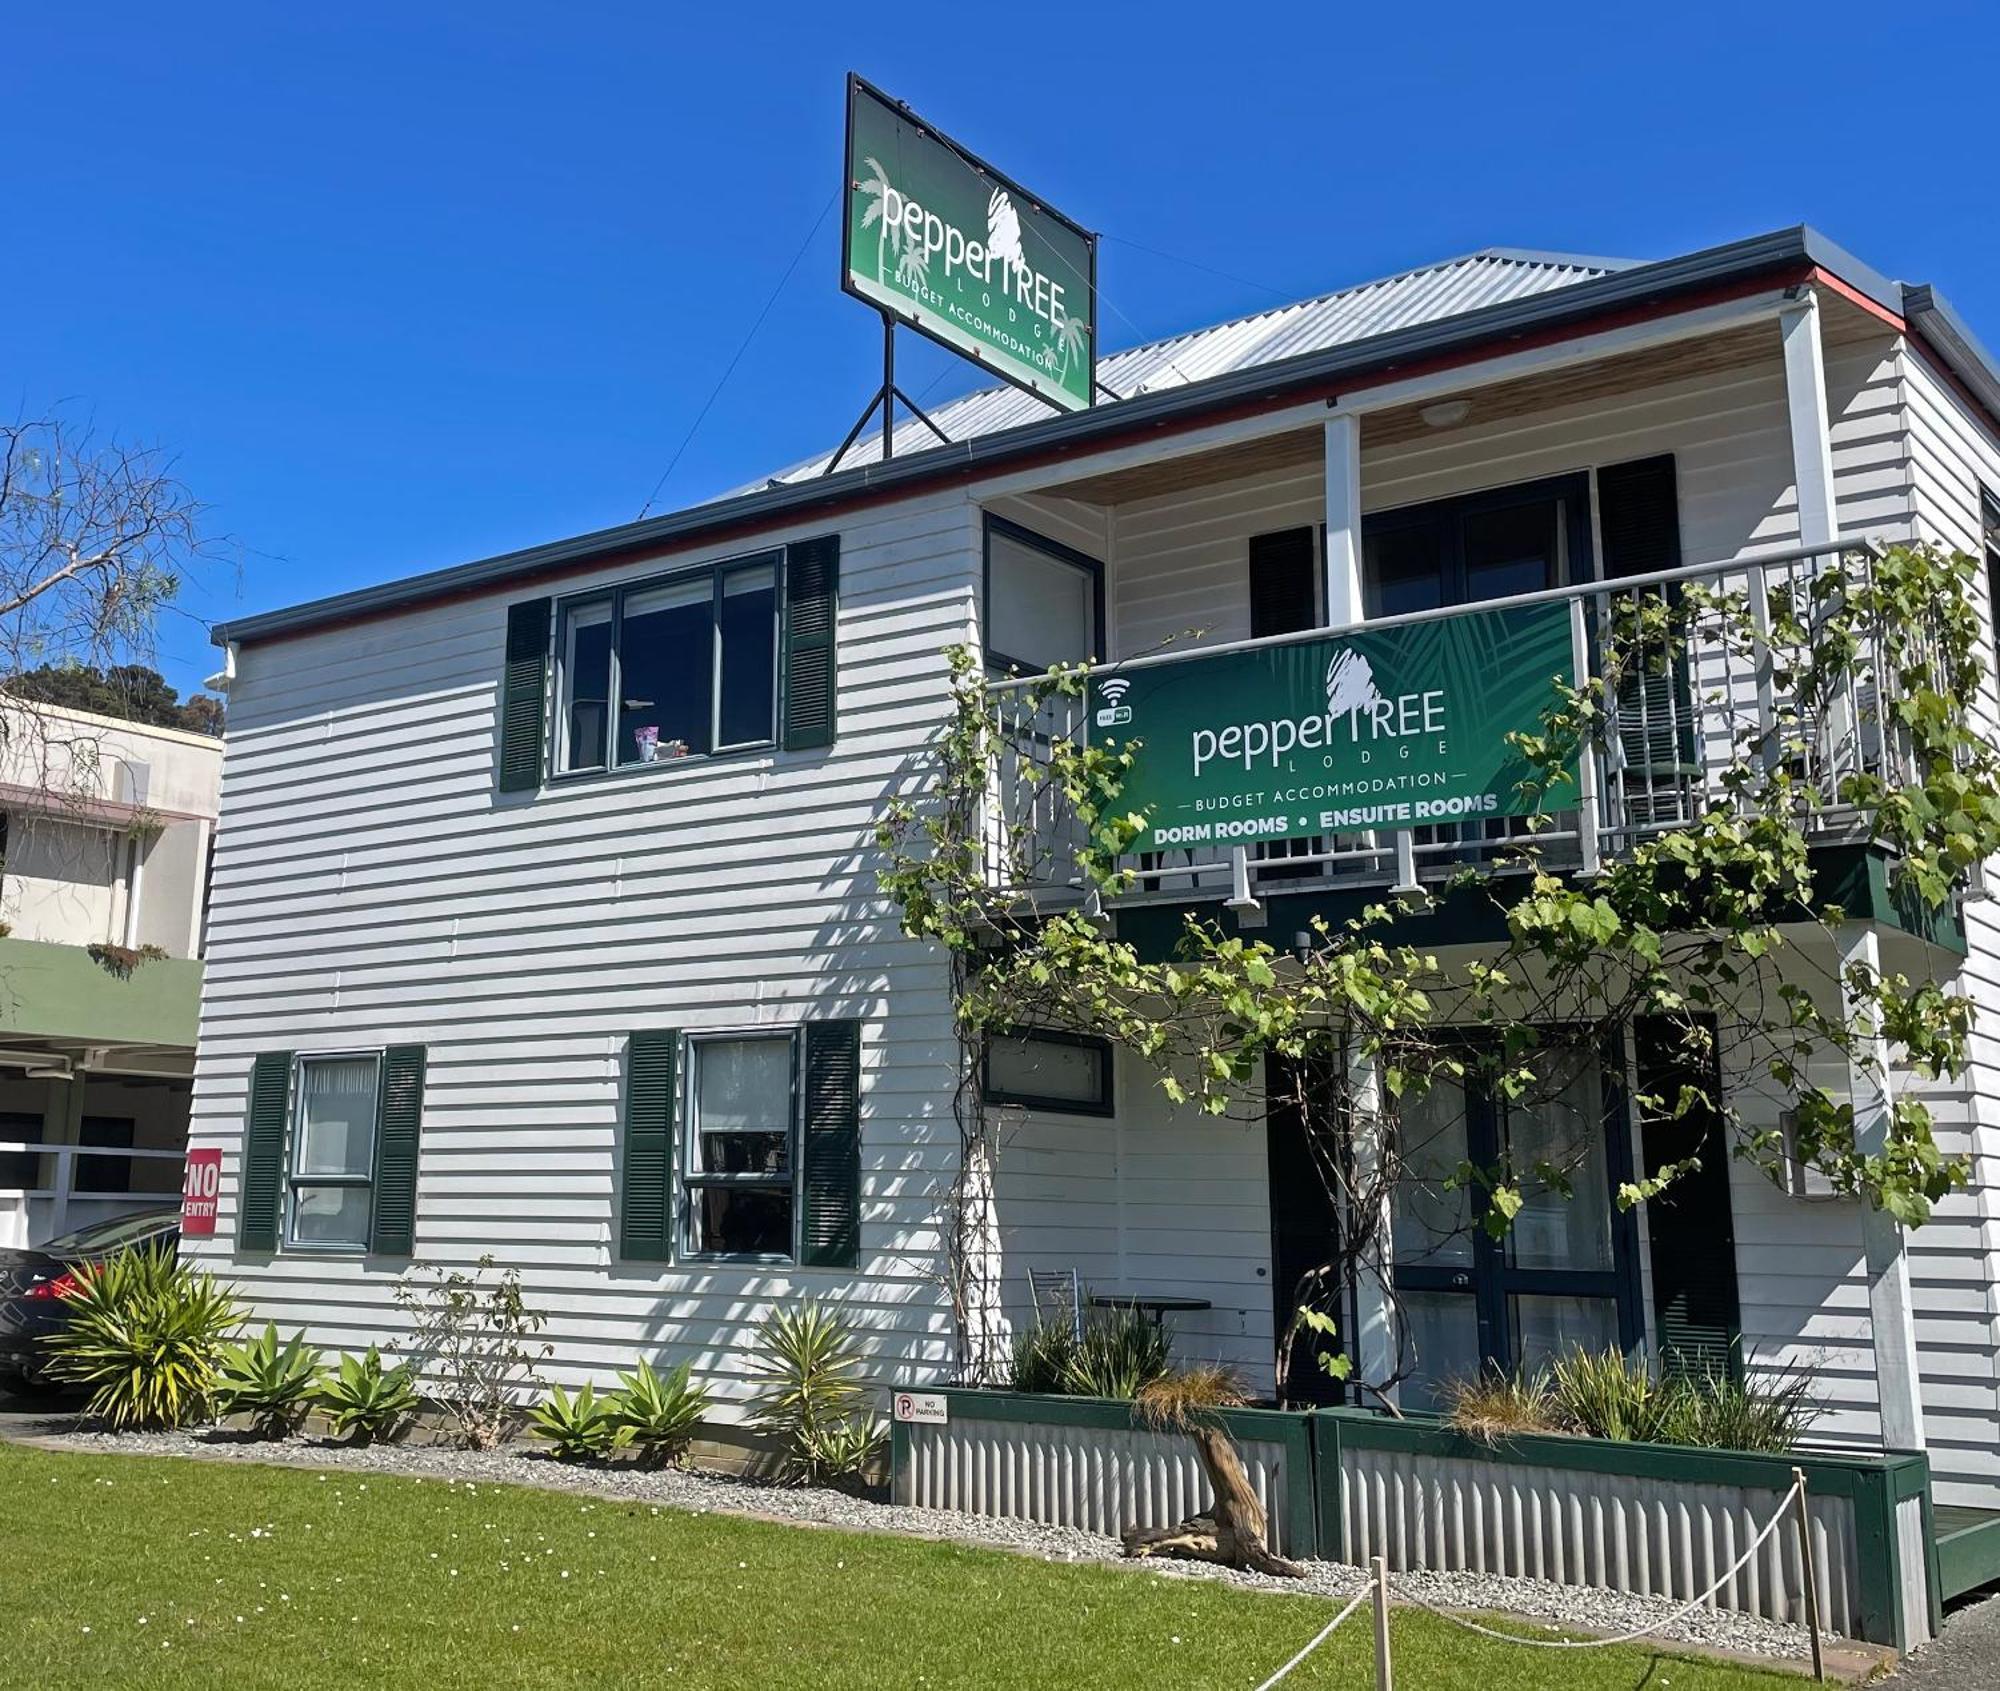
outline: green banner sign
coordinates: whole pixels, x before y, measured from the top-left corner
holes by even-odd
[[[995,373],[1067,411],[1093,403],[1096,239],[856,76],[849,77],[843,232],[843,288]]]
[[[1529,767],[1507,740],[1509,732],[1541,732],[1557,683],[1574,675],[1569,607],[1557,603],[1460,614],[1332,637],[1216,654],[1092,677],[1088,729],[1094,744],[1139,743],[1120,803],[1149,818],[1134,851],[1235,844],[1373,830],[1388,831],[1527,813],[1535,807],[1517,790]]]

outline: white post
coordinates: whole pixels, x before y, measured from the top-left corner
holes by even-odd
[[[1780,316],[1800,540],[1803,546],[1827,547],[1836,532],[1834,486],[1828,417],[1828,403],[1816,296],[1809,289],[1781,309]]]
[[[1885,1450],[1920,1452],[1926,1449],[1913,1312],[1903,1227],[1884,1210],[1864,1204],[1861,1218],[1882,1444]],[[1865,1155],[1878,1155],[1885,1147],[1893,1098],[1888,1042],[1873,1011],[1849,1005],[1862,1030],[1848,1061],[1856,1150]],[[1858,964],[1872,976],[1879,976],[1879,952],[1875,932],[1864,923],[1845,924],[1840,934],[1843,974]]]
[[[1587,878],[1601,873],[1601,817],[1597,744],[1594,736],[1586,735],[1578,745],[1578,824],[1580,873]],[[1590,679],[1590,658],[1583,598],[1570,601],[1573,683],[1580,690],[1587,687]]]
[[[1829,410],[1816,294],[1807,289],[1780,309],[1780,319],[1800,545],[1829,550],[1837,531],[1835,485],[1831,454]],[[1825,726],[1827,798],[1843,775],[1842,757],[1854,757],[1854,723],[1847,690],[1842,689],[1830,703]],[[1809,582],[1817,566],[1810,559],[1803,568]]]
[[[1357,1227],[1373,1227],[1376,1248],[1357,1257],[1355,1300],[1357,1329],[1353,1347],[1356,1383],[1367,1386],[1384,1405],[1395,1402],[1395,1388],[1388,1384],[1396,1370],[1397,1350],[1389,1276],[1392,1272],[1392,1217],[1389,1196],[1384,1192],[1377,1215],[1356,1217]],[[1351,1119],[1356,1191],[1366,1195],[1376,1183],[1382,1132],[1380,1073],[1373,1059],[1350,1049],[1346,1069],[1346,1090]]]
[[[1326,515],[1325,571],[1326,626],[1343,628],[1363,621],[1360,459],[1360,417],[1346,413],[1330,414],[1325,425],[1325,493]]]

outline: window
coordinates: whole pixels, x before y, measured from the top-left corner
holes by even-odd
[[[985,531],[985,644],[987,665],[993,669],[1039,673],[1055,665],[1101,658],[1102,570],[1096,560],[1003,519],[988,516]]]
[[[794,1083],[794,1040],[789,1036],[690,1038],[684,1169],[686,1247],[691,1256],[782,1259],[795,1257],[794,1235],[797,1095]]]
[[[770,744],[776,739],[780,576],[776,554],[764,554],[569,601],[562,607],[557,649],[559,668],[555,767],[559,773],[633,767]]]
[[[1086,1037],[1045,1031],[990,1035],[984,1054],[984,1096],[991,1102],[1071,1114],[1108,1115],[1113,1114],[1111,1049],[1108,1042]]]
[[[1548,589],[1591,577],[1588,478],[1579,474],[1370,515],[1363,524],[1364,588],[1367,616],[1372,619],[1470,604]]]
[[[287,1239],[292,1245],[316,1248],[364,1249],[369,1243],[381,1059],[375,1053],[300,1057],[294,1082],[289,1174]]]

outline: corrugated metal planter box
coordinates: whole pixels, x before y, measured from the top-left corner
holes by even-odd
[[[892,1449],[896,1503],[1071,1527],[1114,1536],[1129,1526],[1168,1526],[1199,1512],[1211,1502],[1205,1475],[1189,1437],[1134,1426],[1129,1402],[967,1389],[943,1390],[950,1418],[941,1424],[894,1423]],[[1249,1478],[1267,1512],[1272,1548],[1282,1554],[1307,1557],[1318,1555],[1310,1415],[1302,1412],[1246,1409],[1222,1411],[1221,1420],[1242,1454]]]
[[[1364,1411],[1324,1409],[1313,1414],[1321,1554],[1357,1564],[1381,1554],[1391,1569],[1486,1572],[1690,1600],[1741,1555],[1792,1486],[1795,1465],[1806,1473],[1824,1626],[1905,1650],[1932,1637],[1936,1621],[1927,1461],[1921,1456],[1763,1455],[1526,1434],[1489,1447],[1429,1418],[1400,1420]],[[1802,1572],[1795,1525],[1787,1522],[1716,1596],[1715,1605],[1791,1622],[1804,1621]]]

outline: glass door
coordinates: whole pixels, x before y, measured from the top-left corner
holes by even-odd
[[[1573,1350],[1634,1349],[1640,1341],[1635,1224],[1615,1209],[1613,1194],[1631,1174],[1622,1089],[1606,1077],[1617,1070],[1587,1053],[1552,1046],[1545,1073],[1526,1098],[1503,1102],[1484,1082],[1441,1082],[1403,1107],[1399,1127],[1401,1170],[1392,1201],[1394,1278],[1400,1327],[1401,1405],[1407,1409],[1440,1409],[1448,1383],[1487,1368],[1532,1371]],[[1524,1202],[1498,1241],[1486,1231],[1487,1191],[1493,1177],[1517,1187]]]

